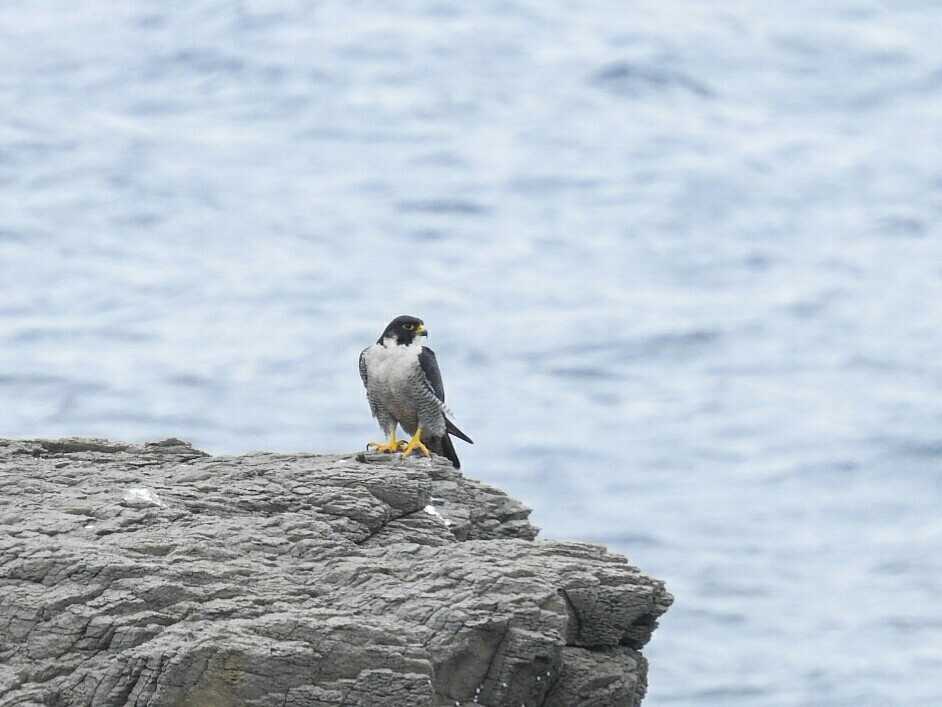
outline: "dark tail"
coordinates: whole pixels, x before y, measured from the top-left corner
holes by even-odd
[[[446,416],[445,420],[446,428],[446,432],[455,436],[471,444],[474,442],[464,433],[450,420]]]
[[[460,468],[460,462],[449,434],[453,434],[463,440],[473,444],[472,440],[459,429],[452,422],[446,418],[446,432],[441,438],[433,438],[425,442],[430,451],[448,458],[456,469]]]
[[[456,469],[460,469],[460,462],[455,450],[449,434],[446,432],[440,440],[440,445],[441,449],[439,453],[450,460]]]

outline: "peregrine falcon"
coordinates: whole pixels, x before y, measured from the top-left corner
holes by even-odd
[[[421,319],[410,316],[400,316],[391,321],[375,343],[361,352],[359,359],[359,368],[372,413],[388,437],[388,442],[372,442],[367,446],[386,453],[402,451],[405,456],[417,450],[428,457],[431,451],[448,458],[456,468],[460,468],[460,463],[449,435],[454,435],[469,443],[474,443],[449,418],[450,412],[444,403],[445,398],[442,379],[434,352],[424,345],[428,333]],[[412,436],[408,443],[397,441],[396,432],[398,424]]]

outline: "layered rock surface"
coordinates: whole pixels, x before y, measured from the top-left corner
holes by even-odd
[[[536,541],[528,509],[498,490],[462,476],[445,461],[356,455],[268,454],[213,458],[176,439],[140,446],[97,440],[0,441],[0,705],[129,705],[209,707],[225,705],[332,707],[343,705],[500,705],[559,707],[639,704],[645,692],[647,665],[639,650],[672,600],[662,583],[642,574],[622,557],[588,544]]]

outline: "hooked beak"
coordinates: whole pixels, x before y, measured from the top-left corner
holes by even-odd
[[[428,332],[424,324],[419,323],[417,326],[415,331],[416,335],[424,336],[428,336]]]

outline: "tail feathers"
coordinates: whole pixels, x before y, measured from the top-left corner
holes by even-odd
[[[452,434],[461,439],[473,445],[473,441],[454,424],[451,420],[446,417],[445,420],[446,431],[448,434]]]
[[[442,439],[443,456],[447,457],[453,464],[454,468],[459,469],[460,467],[460,462],[450,437],[447,432]]]
[[[446,432],[442,436],[423,440],[429,450],[441,456],[448,458],[456,469],[460,468],[460,462],[451,439],[450,435],[454,435],[459,438],[473,445],[473,441],[454,424],[451,420],[446,417],[445,422]]]
[[[429,439],[425,443],[429,450],[441,456],[448,458],[456,469],[460,468],[460,462],[455,450],[449,434],[446,432],[443,436]]]

